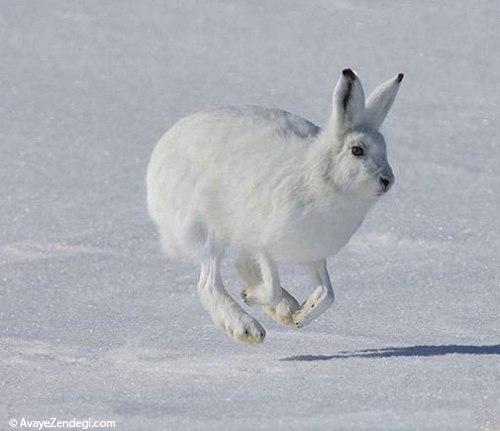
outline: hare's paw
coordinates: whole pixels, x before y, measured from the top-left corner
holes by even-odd
[[[309,323],[325,311],[329,307],[331,306],[334,301],[333,293],[328,292],[322,285],[315,290],[305,302],[301,305],[299,309],[294,312],[292,316],[293,323],[298,329]]]
[[[284,289],[282,289],[283,298],[281,302],[276,306],[264,306],[263,310],[275,320],[279,323],[286,325],[294,325],[293,315],[300,307],[298,301],[290,294]]]
[[[259,344],[264,342],[266,333],[264,328],[253,318],[249,315],[243,314],[239,316],[235,315],[227,315],[219,322],[219,326],[232,338],[237,341],[253,345]]]
[[[310,315],[307,311],[302,305],[291,317],[292,319],[292,325],[293,325],[297,328],[301,328],[312,320],[313,320],[310,316]]]
[[[248,286],[242,291],[241,295],[244,301],[248,305],[256,305],[271,306],[279,303],[281,299],[281,291],[275,292],[266,288],[263,284],[257,284],[259,285]]]

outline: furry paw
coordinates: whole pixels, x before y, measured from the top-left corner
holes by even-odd
[[[302,328],[308,321],[305,320],[305,315],[302,310],[302,312],[300,313],[298,312],[293,314],[292,317],[292,325],[293,325],[297,328]]]
[[[300,328],[312,321],[326,310],[333,303],[334,299],[332,295],[329,295],[327,291],[324,287],[321,286],[316,289],[306,301],[301,305],[299,309],[294,312],[292,316],[293,324],[298,328]]]
[[[232,338],[237,341],[252,345],[256,345],[264,342],[266,333],[263,327],[254,319],[248,315],[243,315],[239,317],[226,316],[218,325]]]
[[[284,289],[282,289],[283,298],[281,302],[276,306],[264,306],[263,310],[275,320],[279,323],[286,325],[295,325],[292,317],[295,312],[300,308],[298,301],[290,294]]]
[[[299,309],[294,312],[292,316],[292,323],[295,327],[300,328],[302,327],[314,319],[315,315],[314,310],[318,305],[315,301],[308,299],[301,305]]]

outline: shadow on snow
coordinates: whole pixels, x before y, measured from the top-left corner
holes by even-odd
[[[357,358],[377,358],[400,357],[420,357],[441,356],[450,354],[481,355],[500,355],[500,344],[494,345],[481,345],[477,346],[471,345],[420,345],[405,347],[392,347],[377,349],[368,349],[350,352],[346,351],[331,355],[304,355],[292,356],[280,359],[282,361],[320,361],[336,359]]]

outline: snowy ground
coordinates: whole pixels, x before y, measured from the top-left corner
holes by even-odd
[[[53,1],[1,0],[0,13],[0,429],[8,429],[8,418],[92,418],[116,420],[118,430],[219,429],[451,430],[500,429],[500,271],[500,210],[499,83],[499,1],[382,2],[336,0],[314,1]],[[321,124],[328,115],[331,91],[341,69],[348,65],[358,71],[367,89],[399,72],[406,72],[402,90],[385,126],[390,159],[398,179],[395,187],[374,209],[350,244],[330,262],[338,301],[334,308],[308,327],[298,331],[281,327],[255,310],[269,333],[265,345],[256,348],[235,344],[213,327],[198,303],[194,287],[197,272],[190,265],[164,261],[145,209],[144,174],[155,141],[179,117],[209,105],[260,104],[285,108]],[[303,299],[311,289],[301,269],[284,267],[284,284]],[[231,291],[238,295],[239,283],[229,263],[224,273]]]

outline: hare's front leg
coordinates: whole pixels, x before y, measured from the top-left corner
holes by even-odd
[[[236,264],[237,270],[247,287],[242,291],[242,297],[247,304],[261,304],[263,310],[277,321],[285,325],[294,325],[292,318],[292,314],[299,308],[299,304],[293,296],[281,287],[276,266],[272,261],[264,256],[255,257],[243,252],[240,255]],[[277,298],[280,298],[277,304]]]
[[[256,320],[242,309],[227,292],[223,285],[220,273],[220,267],[223,251],[215,245],[209,239],[209,251],[208,256],[202,264],[200,278],[198,284],[198,293],[203,306],[209,314],[214,323],[235,340],[251,344],[263,343],[265,336],[265,330]]]
[[[326,260],[322,260],[311,264],[309,266],[313,280],[318,286],[315,290],[292,316],[295,326],[299,328],[303,326],[319,316],[328,308],[333,304],[335,298],[330,279],[326,265]]]

